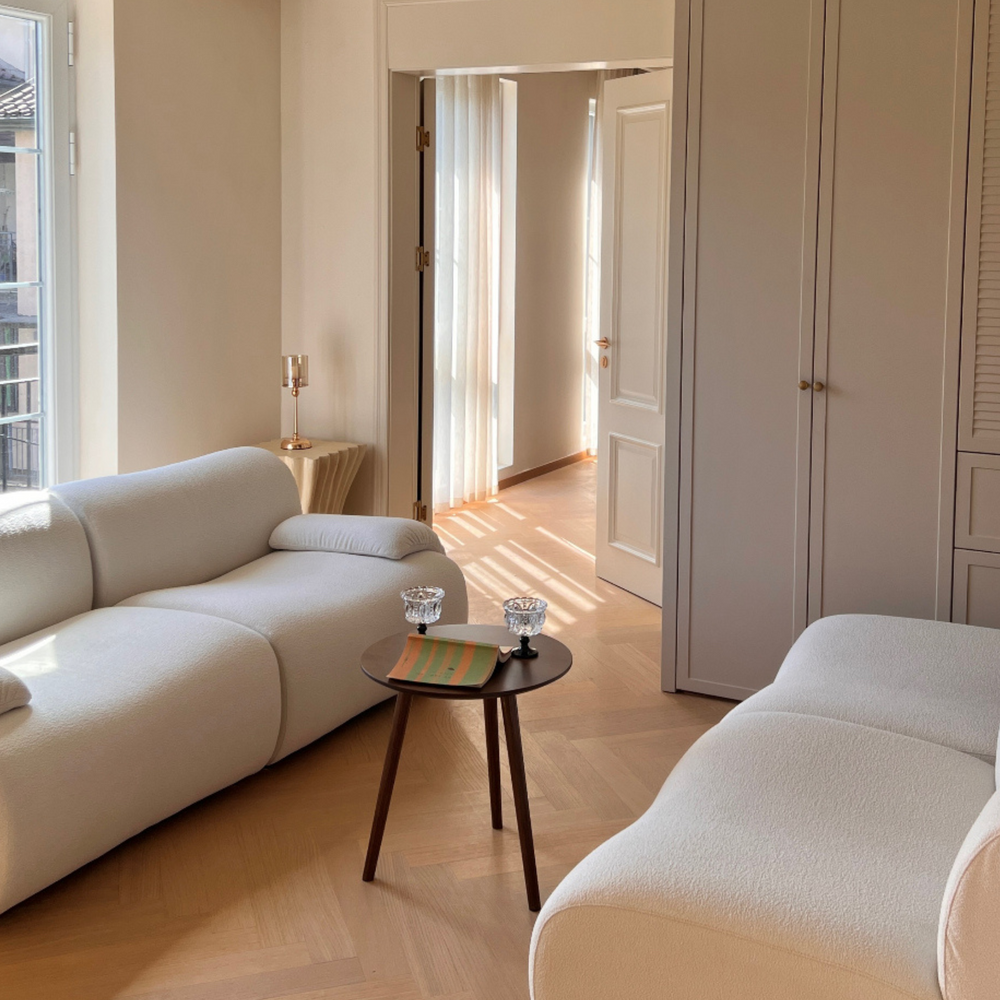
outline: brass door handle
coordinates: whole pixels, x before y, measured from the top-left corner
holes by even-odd
[[[610,346],[610,342],[607,337],[602,337],[594,342],[599,348],[604,349],[608,349]]]
[[[798,383],[798,388],[803,391],[810,389],[810,382],[803,380]]]
[[[824,391],[825,387],[824,383],[820,381],[816,381],[812,387],[816,392],[820,392]]]

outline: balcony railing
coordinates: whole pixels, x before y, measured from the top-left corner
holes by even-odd
[[[38,489],[40,484],[40,426],[38,420],[15,424],[0,425],[0,492],[17,489]]]

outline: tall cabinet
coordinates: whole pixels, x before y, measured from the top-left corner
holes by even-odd
[[[674,191],[672,302],[681,344],[676,371],[678,476],[667,514],[678,530],[665,593],[676,593],[676,605],[665,609],[664,686],[740,699],[770,682],[791,642],[809,622],[825,615],[858,612],[947,619],[951,614],[956,451],[974,0],[691,0],[679,3],[676,79],[687,84],[674,134],[684,189]]]

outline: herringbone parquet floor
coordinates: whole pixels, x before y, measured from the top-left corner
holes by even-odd
[[[527,911],[506,773],[504,831],[490,827],[482,719],[478,704],[415,702],[376,881],[366,885],[359,878],[392,710],[385,703],[284,762],[162,823],[0,918],[0,996],[5,1000],[411,1000],[522,1000],[527,997],[526,958],[534,916]],[[595,481],[593,463],[581,463],[506,491],[494,502],[469,506],[439,520],[438,529],[469,580],[473,620],[498,622],[501,599],[526,590],[550,600],[549,629],[574,649],[576,664],[567,678],[520,701],[542,900],[577,861],[643,811],[684,749],[728,711],[727,703],[658,691],[659,609],[595,579],[593,556]]]

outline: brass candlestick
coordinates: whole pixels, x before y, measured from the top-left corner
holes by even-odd
[[[294,404],[293,433],[291,438],[281,439],[281,449],[291,451],[308,449],[312,447],[311,442],[299,435],[298,409],[300,389],[308,385],[308,356],[303,355],[282,356],[282,386],[286,388],[291,387]]]

